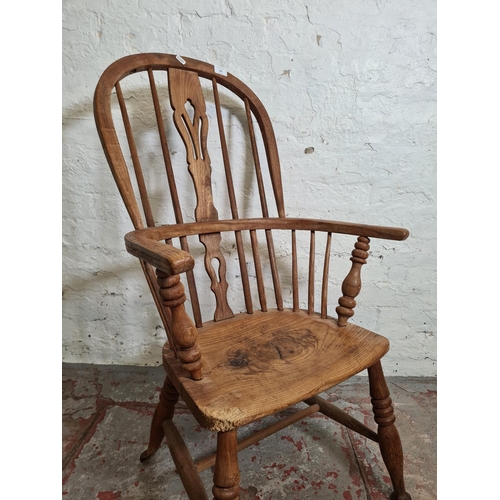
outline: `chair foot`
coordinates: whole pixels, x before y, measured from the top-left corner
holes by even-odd
[[[394,490],[390,497],[390,500],[411,500],[411,496],[406,492],[404,483],[403,470],[403,452],[399,434],[395,425],[394,426],[395,418],[389,391],[385,379],[380,361],[379,361],[368,369],[370,388],[370,392],[375,421],[378,425],[378,432],[379,444],[382,457],[391,478]]]
[[[140,454],[140,461],[143,462],[147,461],[159,448],[164,437],[163,423],[165,420],[173,418],[175,407],[179,397],[180,396],[168,377],[166,377],[164,384],[160,393],[160,400],[155,410],[151,425],[149,444],[147,449]]]
[[[153,450],[148,447],[148,449],[142,452],[139,459],[140,459],[141,464],[142,463],[146,461],[154,454],[156,450]]]
[[[212,491],[214,495],[214,500],[239,500],[239,494],[240,490],[239,483],[240,478],[238,464],[237,435],[237,429],[226,432],[219,432],[217,436],[217,448],[215,469],[214,478],[214,485]]]
[[[406,492],[402,495],[398,495],[395,491],[391,494],[390,499],[391,500],[412,500],[411,496],[407,493]]]

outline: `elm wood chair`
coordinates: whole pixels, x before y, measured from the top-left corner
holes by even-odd
[[[110,65],[99,79],[94,98],[94,111],[97,128],[108,163],[135,229],[124,237],[127,251],[139,259],[168,337],[163,350],[163,361],[166,377],[151,425],[149,446],[140,456],[141,461],[148,460],[157,450],[165,437],[178,472],[190,499],[208,499],[198,472],[215,464],[213,495],[216,500],[239,499],[238,451],[315,412],[319,412],[378,443],[393,484],[392,500],[409,500],[403,477],[403,453],[391,400],[380,361],[390,348],[386,338],[348,322],[354,313],[355,299],[361,290],[360,271],[368,256],[370,238],[404,240],[410,234],[404,229],[321,220],[288,218],[285,214],[279,159],[274,133],[268,114],[255,94],[239,79],[204,62],[172,55],[151,53],[127,56]],[[147,74],[164,163],[176,224],[156,226],[131,121],[120,82],[127,76],[139,72]],[[240,218],[221,105],[220,88],[240,98],[246,119],[262,216],[258,218]],[[186,149],[186,160],[196,196],[195,222],[184,223],[173,164],[167,139],[172,128],[167,128],[157,85],[158,79],[168,87],[174,123]],[[322,392],[367,369],[370,395],[378,431],[374,431],[317,395]],[[217,452],[194,463],[172,419],[179,395],[203,428],[217,432]],[[350,270],[344,280],[336,309],[337,319],[328,315],[328,288],[332,233],[356,236]],[[197,236],[204,247],[204,263],[215,299],[215,313],[212,321],[204,321],[193,269],[195,261],[189,250],[188,238]],[[225,256],[221,248],[222,234],[234,238],[239,265],[245,311],[237,314],[230,308]],[[285,308],[272,231],[288,231],[291,245],[291,308]],[[222,161],[212,166],[207,148],[208,122],[206,103],[200,80],[211,84],[219,134]],[[241,441],[237,441],[237,428],[304,401],[307,407]],[[308,233],[309,244],[307,309],[299,309],[299,270],[297,235]],[[135,195],[133,183],[114,125],[111,96],[114,91],[118,101],[139,197]],[[220,221],[217,205],[222,195],[213,193],[212,168],[223,169],[232,218]],[[325,233],[326,244],[318,313],[315,306],[316,233]],[[256,132],[261,134],[277,217],[270,215]],[[257,234],[265,235],[271,278],[264,275]],[[186,294],[180,277],[184,272],[190,295],[193,321],[185,310]],[[275,309],[268,305],[265,278],[273,282]],[[246,266],[250,253],[254,259],[255,283]],[[251,285],[257,288],[259,308],[254,307]],[[187,112],[186,102],[194,108],[193,117]],[[180,249],[174,246],[173,239],[179,239]],[[249,238],[250,244],[244,244],[243,235]]]

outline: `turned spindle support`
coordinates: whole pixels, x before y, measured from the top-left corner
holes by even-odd
[[[375,420],[378,426],[378,440],[382,457],[387,468],[393,484],[394,490],[390,497],[390,500],[411,500],[411,496],[406,492],[405,487],[403,473],[403,451],[399,434],[395,425],[395,417],[389,390],[387,386],[380,361],[368,368],[371,401]]]
[[[184,305],[186,298],[183,285],[180,281],[179,275],[169,275],[157,269],[156,273],[160,296],[164,306],[170,308],[172,316],[172,335],[173,341],[177,349],[177,354],[183,368],[189,372],[192,379],[200,381],[203,377],[201,368],[202,366],[202,355],[197,342],[197,337],[196,328],[192,321],[186,313]]]
[[[369,248],[369,238],[360,236],[355,244],[355,248],[352,252],[351,257],[352,266],[350,271],[344,280],[342,286],[342,290],[343,296],[339,298],[339,305],[336,309],[338,317],[338,326],[345,326],[349,318],[353,317],[356,304],[355,298],[359,293],[361,289],[361,278],[360,273],[362,265],[366,264],[366,260],[369,256],[368,252]]]
[[[214,477],[214,485],[212,490],[215,500],[239,500],[240,485],[239,487],[240,477],[238,464],[237,433],[237,429],[226,432],[219,432],[217,436],[217,447],[215,468]]]

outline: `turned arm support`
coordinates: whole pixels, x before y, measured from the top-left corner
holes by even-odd
[[[369,256],[368,252],[370,239],[362,236],[357,238],[354,249],[351,254],[352,255],[350,259],[352,263],[351,270],[343,281],[342,288],[343,296],[339,298],[339,305],[336,309],[338,316],[338,326],[346,326],[348,319],[354,315],[354,309],[356,305],[355,297],[358,295],[361,289],[361,276],[360,274],[362,265],[366,264],[366,260]]]
[[[189,253],[153,239],[141,236],[140,231],[135,231],[126,235],[125,239],[127,251],[133,255],[153,266],[156,267],[156,278],[159,289],[159,293],[163,306],[170,309],[172,319],[171,334],[176,353],[184,369],[188,371],[192,379],[197,380],[203,379],[202,370],[202,355],[197,342],[197,334],[195,325],[186,312],[184,304],[186,297],[183,284],[181,283],[179,274],[194,269],[194,259]]]

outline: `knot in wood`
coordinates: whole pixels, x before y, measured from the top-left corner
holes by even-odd
[[[242,347],[229,349],[226,354],[227,360],[225,364],[228,368],[237,370],[245,374],[260,373],[270,370],[273,366],[290,363],[294,359],[314,358],[315,353],[318,349],[318,340],[316,335],[309,329],[285,329],[275,331],[268,335],[263,329],[261,338],[257,338],[249,339],[242,343]]]
[[[249,362],[250,363],[248,354],[244,352],[238,351],[237,351],[234,356],[229,359],[229,365],[230,365],[235,368],[248,366]]]

